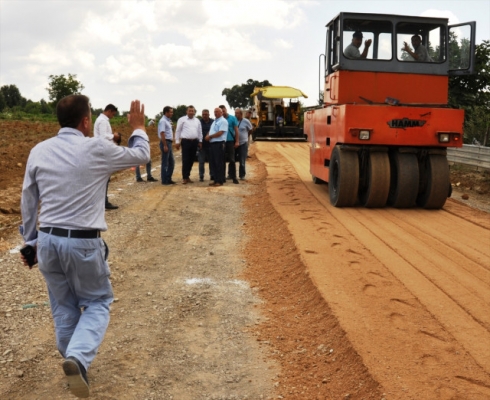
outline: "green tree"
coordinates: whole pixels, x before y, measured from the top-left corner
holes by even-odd
[[[12,108],[18,106],[25,106],[26,100],[22,97],[20,92],[16,85],[5,85],[0,88],[0,92],[1,92],[3,96],[7,107]]]
[[[24,108],[24,112],[28,113],[29,114],[41,114],[41,106],[40,102],[34,102],[30,100],[27,100],[26,105]]]
[[[4,97],[3,93],[0,90],[0,112],[3,111],[4,108],[6,108],[7,104]]]
[[[488,144],[488,115],[490,115],[490,41],[486,40],[475,47],[475,72],[471,75],[467,75],[450,77],[449,82],[449,104],[455,108],[463,108],[465,111],[465,140],[474,137],[482,143]],[[467,44],[463,43],[462,48]],[[460,55],[462,51],[457,51]],[[461,61],[461,55],[458,60]]]
[[[63,75],[49,75],[49,87],[45,89],[49,92],[49,98],[53,103],[57,103],[60,99],[66,96],[74,94],[80,94],[84,87],[82,83],[76,79],[76,75],[68,74],[67,78]]]
[[[53,112],[52,109],[47,102],[43,99],[40,100],[41,109],[41,113],[44,114],[50,114]]]
[[[173,108],[173,114],[171,120],[175,123],[177,122],[179,118],[186,115],[187,113],[187,105],[178,105],[177,107]]]
[[[253,100],[250,96],[253,92],[255,87],[259,87],[272,86],[272,84],[267,80],[262,81],[262,82],[250,79],[248,79],[246,83],[239,85],[235,85],[231,88],[227,88],[223,89],[222,94],[226,99],[231,108],[235,108],[238,107],[242,108],[253,105]]]
[[[103,113],[103,109],[101,108],[93,109],[95,108],[91,107],[91,113],[93,117],[97,117],[101,114]]]
[[[475,143],[475,139],[479,143],[485,146],[489,144],[490,132],[490,104],[485,105],[479,105],[472,107],[469,113],[470,117],[466,119],[464,128],[465,138],[466,143]]]
[[[450,77],[449,84],[449,104],[454,107],[470,107],[477,105],[488,104],[490,97],[490,70],[488,66],[490,65],[490,41],[486,40],[476,46],[475,53],[475,70],[473,75],[467,75]]]

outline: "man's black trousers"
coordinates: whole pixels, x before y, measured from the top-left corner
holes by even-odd
[[[210,167],[213,172],[214,183],[218,183],[223,184],[225,179],[225,141],[219,142],[210,142]]]
[[[181,143],[182,151],[182,173],[183,179],[189,179],[193,164],[196,156],[198,145],[198,139],[182,139]]]

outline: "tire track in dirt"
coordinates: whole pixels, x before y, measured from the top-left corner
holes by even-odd
[[[448,398],[448,394],[478,399],[489,398],[490,345],[488,327],[488,283],[486,277],[489,260],[486,249],[479,248],[488,232],[483,221],[480,225],[466,222],[454,214],[421,210],[398,210],[336,209],[329,204],[327,185],[315,185],[310,181],[308,145],[260,143],[257,152],[259,159],[265,163],[269,172],[268,190],[278,211],[286,221],[311,275],[322,295],[332,307],[343,327],[374,377],[386,388],[391,398]],[[463,252],[451,245],[454,239],[466,236],[459,248],[472,241],[477,241]],[[284,194],[292,200],[289,204],[278,201],[285,198]],[[280,156],[285,158],[281,166],[278,162]],[[458,228],[450,231],[451,222]],[[461,260],[465,260],[465,268],[460,266]],[[481,250],[471,252],[472,247]],[[468,260],[467,253],[474,255]],[[404,219],[405,211],[410,217]]]
[[[432,222],[432,230],[427,230],[424,225],[420,223],[421,218],[424,218],[424,213],[417,210],[390,210],[390,214],[385,214],[385,217],[391,219],[393,223],[397,224],[402,228],[414,236],[422,236],[427,240],[433,240],[432,248],[437,252],[447,255],[448,258],[488,285],[490,284],[490,265],[485,264],[490,256],[490,252],[488,244],[490,240],[490,234],[486,237],[481,235],[478,229],[474,230],[472,224],[460,219],[458,220],[452,220],[447,223],[441,223],[437,220]],[[454,229],[455,226],[464,228],[467,234],[463,235],[455,234]],[[445,219],[449,220],[450,215],[443,213],[440,219]],[[444,247],[444,251],[439,250],[440,245]],[[476,234],[472,234],[475,230]]]
[[[369,233],[376,237],[386,246],[395,252],[400,258],[423,276],[453,301],[487,330],[490,328],[490,315],[488,315],[487,308],[490,302],[490,294],[486,283],[468,273],[465,269],[461,269],[458,264],[452,261],[451,257],[443,253],[446,247],[428,235],[424,235],[416,230],[412,231],[403,229],[403,225],[388,223],[384,215],[378,218],[383,211],[375,210],[368,216],[354,211],[348,213],[359,221]],[[430,252],[420,250],[430,248]]]

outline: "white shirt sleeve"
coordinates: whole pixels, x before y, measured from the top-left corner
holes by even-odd
[[[198,137],[199,143],[202,143],[203,140],[202,127],[200,120],[196,118],[196,119],[198,123]]]
[[[175,143],[178,144],[180,143],[180,137],[182,132],[183,126],[183,119],[182,117],[178,119],[175,134]]]

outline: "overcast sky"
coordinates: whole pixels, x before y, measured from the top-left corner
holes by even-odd
[[[269,80],[272,84],[297,87],[309,96],[303,103],[313,106],[318,96],[318,55],[324,52],[326,24],[341,11],[447,17],[450,23],[477,21],[477,43],[490,39],[490,0],[459,1],[443,0],[405,1],[247,0],[182,0],[96,1],[0,0],[0,85],[15,84],[23,96],[32,100],[48,99],[48,75],[75,74],[85,87],[83,93],[90,96],[93,108],[102,108],[109,103],[115,104],[121,111],[128,110],[131,99],[138,98],[144,102],[148,116],[154,116],[166,105],[193,104],[199,112],[204,108],[212,109],[226,100],[221,94],[224,88],[243,83],[248,79]]]

